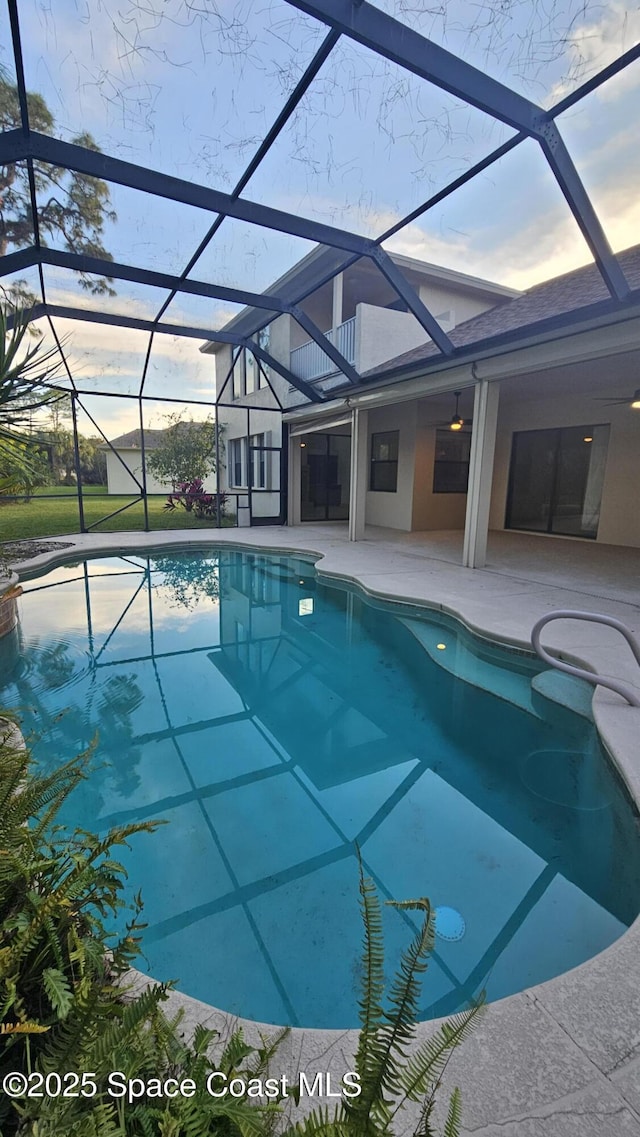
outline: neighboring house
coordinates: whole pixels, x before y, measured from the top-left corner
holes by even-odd
[[[429,344],[428,336],[372,261],[361,261],[314,288],[332,266],[336,252],[320,248],[313,251],[267,290],[286,300],[308,289],[310,295],[298,305],[358,373],[363,373],[412,348]],[[240,495],[238,517],[255,522],[277,519],[280,508],[282,410],[300,403],[300,392],[273,369],[268,371],[248,352],[211,342],[202,349],[215,356],[217,395],[224,407],[226,455],[221,472],[221,489]],[[520,295],[514,289],[395,254],[392,261],[448,333],[461,322]],[[274,319],[258,340],[290,373],[327,391],[344,383],[344,377],[331,359],[292,316],[287,314]],[[349,443],[336,440],[329,445],[336,452],[315,454],[311,442],[305,470],[308,519],[345,518],[348,514],[349,482]],[[248,307],[225,326],[224,331],[247,335],[264,319],[264,313]],[[337,472],[329,494],[319,482],[319,472],[326,460]]]
[[[109,445],[102,448],[106,452],[108,494],[139,495],[142,482],[142,462],[141,433],[140,429],[135,429],[111,440]],[[159,481],[148,468],[147,462],[146,487],[148,494],[166,494],[172,491],[172,484]],[[154,450],[160,443],[168,428],[162,429],[145,429],[144,434],[145,457]],[[214,489],[211,478],[205,484],[207,488]]]

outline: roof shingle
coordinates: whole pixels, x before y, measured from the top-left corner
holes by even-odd
[[[535,286],[520,296],[490,309],[462,323],[448,333],[455,348],[462,347],[530,325],[554,316],[565,314],[611,298],[596,265],[592,263]],[[419,346],[368,371],[366,377],[378,375],[389,370],[433,359],[439,352],[435,345],[430,342]],[[640,289],[640,244],[616,255],[631,290]]]

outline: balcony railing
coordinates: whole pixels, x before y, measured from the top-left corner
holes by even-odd
[[[338,370],[335,364],[313,339],[294,349],[290,354],[290,370],[299,378],[306,380],[312,380],[329,374]],[[337,328],[325,333],[327,339],[331,342],[350,364],[355,365],[355,332],[356,316],[340,324]]]

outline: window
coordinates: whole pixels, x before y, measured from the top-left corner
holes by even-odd
[[[245,393],[245,355],[244,351],[240,351],[236,356],[233,367],[233,377],[232,381],[233,387],[233,399],[240,399]]]
[[[247,485],[246,476],[246,438],[231,439],[229,444],[230,462],[229,468],[230,478],[230,485],[237,487],[243,487]]]
[[[433,493],[466,493],[468,484],[471,436],[469,431],[454,432],[448,429],[436,429],[433,483]]]
[[[263,489],[267,488],[266,470],[266,453],[263,448],[267,445],[266,440],[266,435],[262,433],[251,436],[251,447],[260,449],[251,449],[250,460],[252,474],[251,479],[251,484],[253,489]]]
[[[229,445],[230,462],[229,466],[230,484],[235,487],[249,488],[248,470],[252,473],[250,479],[252,489],[268,489],[268,457],[271,451],[264,449],[269,445],[267,433],[262,433],[251,436],[249,443],[245,437],[230,440]]]
[[[237,400],[258,390],[268,387],[268,382],[267,378],[268,368],[259,362],[252,352],[241,349],[234,356],[232,383],[233,393],[233,399]],[[268,335],[264,345],[268,350]],[[260,335],[259,340],[261,344],[264,337]]]
[[[372,434],[371,444],[370,491],[396,492],[397,488],[398,455],[399,441],[399,430]]]
[[[257,388],[257,364],[253,354],[247,352],[245,355],[245,394],[252,394]]]

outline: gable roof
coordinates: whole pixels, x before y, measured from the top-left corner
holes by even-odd
[[[355,257],[341,250],[318,245],[267,288],[264,295],[276,295],[286,303],[293,303],[303,292],[305,297],[327,282],[333,272],[350,267]],[[492,281],[397,253],[389,252],[390,259],[400,268],[415,273],[429,281],[456,288],[473,295],[480,295],[490,301],[502,302],[518,294],[517,290]],[[231,331],[239,335],[249,336],[268,319],[276,319],[281,313],[247,306],[224,325],[223,331]],[[201,347],[200,351],[214,353],[226,345],[216,341],[209,341]]]
[[[110,446],[119,449],[141,449],[141,430],[137,428],[110,440]],[[154,449],[159,445],[163,437],[172,427],[144,429],[144,440],[145,450]],[[191,420],[176,423],[177,428],[194,426],[200,428],[204,423]]]
[[[492,308],[460,324],[448,333],[454,347],[462,347],[524,328],[548,319],[573,312],[593,304],[612,299],[596,266],[592,263],[537,285],[512,300]],[[440,353],[434,343],[427,343],[412,349],[366,372],[367,378],[407,366],[414,366],[423,361],[431,360]],[[640,289],[640,244],[617,254],[617,258],[631,289]]]
[[[110,440],[110,446],[115,448],[124,449],[141,449],[141,429],[136,429]],[[165,432],[165,429],[148,429],[144,431],[144,439],[145,449],[152,449],[158,446],[162,436]]]

